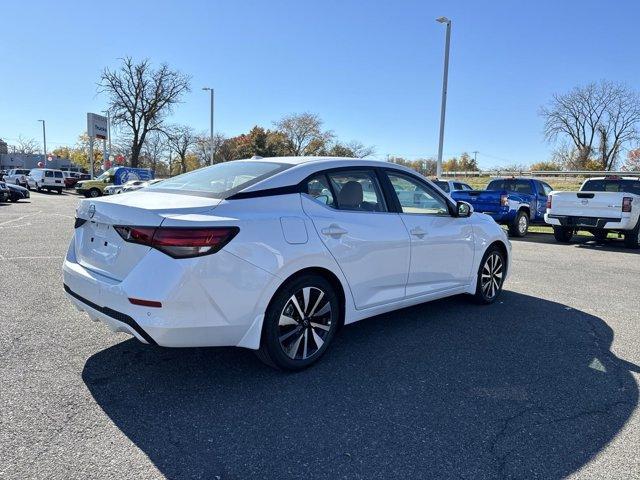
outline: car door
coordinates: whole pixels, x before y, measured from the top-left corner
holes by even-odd
[[[400,300],[405,297],[405,286],[409,270],[410,256],[409,236],[398,214],[389,211],[374,169],[353,168],[323,172],[315,175],[308,180],[302,198],[303,209],[311,219],[316,230],[323,243],[334,258],[347,280],[357,309],[363,309]]]
[[[410,236],[411,254],[410,269],[406,289],[406,296],[410,297],[440,292],[457,288],[469,284],[471,280],[474,255],[474,236],[470,218],[453,217],[450,213],[448,202],[436,189],[421,179],[410,174],[386,169],[386,175],[398,202],[401,211],[400,216]]]

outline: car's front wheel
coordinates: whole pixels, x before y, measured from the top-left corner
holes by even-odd
[[[490,304],[494,302],[501,293],[506,272],[507,265],[505,256],[501,249],[496,246],[492,246],[487,251],[483,257],[478,271],[476,292],[474,297],[477,302],[483,304]]]
[[[286,370],[301,370],[315,363],[325,352],[330,345],[339,323],[340,307],[338,298],[332,284],[320,275],[308,274],[295,278],[278,291],[270,303],[265,315],[260,348],[257,352],[258,357],[269,366]]]

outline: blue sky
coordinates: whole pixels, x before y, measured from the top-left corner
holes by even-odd
[[[640,3],[636,0],[609,2],[590,0],[554,1],[383,1],[327,0],[211,1],[183,0],[179,2],[137,0],[98,2],[8,0],[2,4],[0,35],[0,136],[10,143],[19,135],[41,139],[39,118],[46,118],[49,150],[63,144],[73,144],[86,125],[86,111],[102,111],[107,100],[95,91],[101,70],[126,55],[166,63],[192,76],[192,91],[176,109],[171,121],[188,124],[200,131],[208,130],[208,95],[199,89],[206,84],[216,88],[216,130],[232,136],[246,131],[256,124],[270,126],[271,122],[290,112],[316,112],[343,141],[355,139],[376,147],[377,155],[432,156],[437,150],[444,39],[444,27],[433,20],[444,14],[453,20],[445,157],[476,150],[482,167],[546,160],[552,147],[544,142],[538,109],[555,92],[563,92],[577,85],[606,78],[640,88],[640,39],[637,34]]]

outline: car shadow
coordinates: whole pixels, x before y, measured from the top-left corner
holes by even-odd
[[[375,317],[344,328],[325,357],[313,368],[294,374],[278,372],[262,365],[249,350],[229,348],[163,349],[128,340],[93,355],[86,363],[82,377],[95,400],[114,423],[169,478],[499,478],[562,478],[588,463],[620,431],[638,403],[638,388],[630,372],[640,368],[616,357],[610,350],[614,331],[600,318],[550,301],[505,291],[500,303],[479,308],[459,296]]]
[[[526,237],[510,237],[509,240],[513,242],[524,242],[533,243],[554,244],[563,247],[569,247],[616,252],[640,254],[640,249],[633,249],[625,247],[623,238],[617,239],[613,239],[609,238],[603,241],[596,241],[593,237],[585,236],[574,236],[569,243],[561,243],[557,242],[552,234],[532,232],[529,232]]]

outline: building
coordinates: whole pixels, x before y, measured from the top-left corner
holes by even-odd
[[[6,146],[6,143],[2,142],[0,144],[0,170],[7,170],[17,168],[24,168],[29,169],[38,168],[38,163],[43,161],[43,155],[39,154],[8,153],[6,147],[3,151],[2,143]],[[46,168],[76,171],[82,171],[81,167],[75,164],[69,158],[52,157],[52,159],[46,161]]]
[[[7,154],[8,152],[8,144],[4,141],[1,138],[0,141],[0,154]]]

